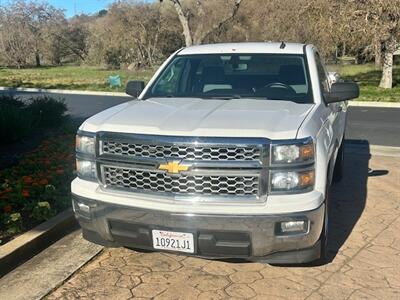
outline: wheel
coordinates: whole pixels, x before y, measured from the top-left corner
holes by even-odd
[[[329,253],[328,248],[329,240],[328,235],[329,237],[329,227],[330,217],[329,219],[330,211],[329,190],[329,185],[326,190],[325,199],[324,223],[321,234],[319,239],[321,248],[320,251],[320,258],[316,260],[313,264],[314,265],[318,266],[323,265],[327,263],[329,259]]]
[[[340,182],[343,176],[344,162],[344,145],[343,141],[341,145],[339,148],[338,152],[334,169],[333,177],[332,179],[334,183]]]
[[[328,257],[328,239],[329,219],[329,212],[328,203],[326,200],[325,204],[325,208],[324,225],[321,234],[320,238],[321,248],[320,257],[319,261],[323,264],[327,261]]]

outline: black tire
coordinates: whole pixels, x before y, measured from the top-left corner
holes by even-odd
[[[329,227],[330,217],[329,219],[330,212],[329,191],[330,191],[329,184],[328,182],[328,186],[326,190],[325,201],[324,223],[321,234],[319,239],[321,248],[320,251],[320,258],[315,261],[313,265],[318,266],[325,265],[329,260]]]
[[[332,181],[335,183],[336,183],[340,182],[343,176],[344,162],[344,145],[343,141],[341,145],[339,148],[338,152],[334,169]]]

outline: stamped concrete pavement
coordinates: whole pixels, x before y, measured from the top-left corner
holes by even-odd
[[[51,299],[150,299],[228,299],[232,298],[271,299],[400,299],[400,158],[377,156],[350,154],[347,158],[345,176],[341,183],[332,188],[333,220],[330,230],[331,238],[330,250],[331,262],[321,266],[288,267],[246,262],[215,261],[164,253],[141,253],[126,249],[106,249],[46,298]]]

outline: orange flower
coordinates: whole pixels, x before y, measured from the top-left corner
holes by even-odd
[[[12,211],[12,206],[8,204],[9,205],[6,205],[3,207],[3,211],[6,213],[11,213]]]
[[[28,190],[27,189],[23,189],[22,192],[22,196],[26,198],[28,198],[30,195]]]
[[[27,184],[28,185],[33,183],[33,178],[30,176],[24,176],[22,177],[23,179],[24,184]]]
[[[43,180],[42,178],[39,182],[40,185],[47,185],[48,183],[48,181],[45,177]]]

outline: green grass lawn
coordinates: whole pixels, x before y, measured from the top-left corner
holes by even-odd
[[[108,70],[97,67],[81,66],[61,66],[59,67],[52,67],[30,68],[19,69],[9,68],[0,68],[0,86],[7,87],[29,87],[51,89],[89,90],[98,91],[124,91],[127,80],[143,80],[147,82],[151,77],[156,69],[148,69],[135,71],[123,70]],[[116,88],[110,88],[106,81],[109,75],[120,75],[122,82],[122,87]]]
[[[81,66],[63,66],[59,67],[47,67],[18,69],[4,68],[0,68],[0,86],[9,87],[31,87],[51,89],[67,89],[82,90],[105,91],[114,91],[123,92],[127,80],[143,80],[147,82],[155,72],[156,68],[135,71],[123,70],[108,70],[97,67]],[[366,101],[400,102],[400,66],[396,66],[394,70],[394,80],[395,88],[388,90],[378,88],[381,74],[381,70],[376,68],[373,64],[367,64],[365,65],[329,65],[328,69],[339,73],[343,78],[354,80],[360,83],[361,91],[361,97],[357,100]],[[117,75],[121,75],[122,83],[122,87],[116,88],[110,88],[106,81],[109,75]]]
[[[400,102],[400,66],[395,66],[393,74],[394,88],[390,89],[383,89],[379,88],[379,84],[381,77],[381,69],[377,68],[372,64],[366,64],[364,65],[329,65],[328,67],[329,71],[336,71],[345,79],[354,80],[360,84],[360,97],[357,101],[368,101],[391,102]]]

